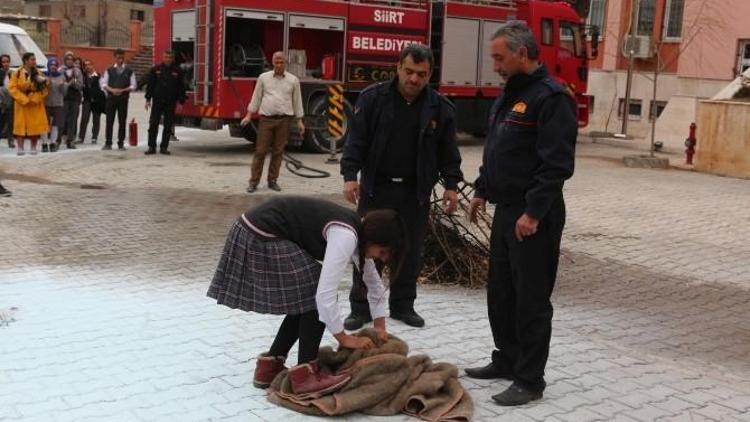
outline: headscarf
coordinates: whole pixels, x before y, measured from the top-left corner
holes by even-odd
[[[46,74],[49,76],[54,77],[60,76],[58,60],[54,57],[50,57],[47,61],[47,70]],[[56,69],[53,73],[51,70],[52,65],[56,67]]]

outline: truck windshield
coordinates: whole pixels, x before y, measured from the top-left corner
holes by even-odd
[[[33,53],[36,57],[38,66],[42,67],[46,67],[46,58],[43,52],[29,36],[25,34],[16,34],[0,33],[0,52],[10,55],[11,67],[18,67],[22,66],[22,57],[24,53],[29,52]]]
[[[572,56],[579,57],[585,57],[586,50],[584,46],[585,34],[581,26],[581,25],[570,22],[560,22],[560,45],[561,49],[568,50]]]

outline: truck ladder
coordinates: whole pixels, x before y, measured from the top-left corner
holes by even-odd
[[[213,0],[196,0],[196,54],[194,65],[196,76],[196,86],[194,100],[195,105],[202,105],[211,104],[212,82],[211,55],[212,51],[211,44],[212,41],[211,32],[213,30],[212,17]]]

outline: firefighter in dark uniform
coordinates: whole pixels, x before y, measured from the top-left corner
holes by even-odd
[[[513,384],[505,391],[492,397],[500,405],[519,405],[541,398],[546,384],[543,377],[549,350],[553,310],[550,298],[556,278],[565,213],[562,184],[573,175],[577,124],[576,105],[566,89],[552,78],[544,65],[539,63],[539,48],[528,26],[522,21],[509,21],[492,36],[491,49],[495,68],[507,81],[503,92],[491,109],[488,135],[484,149],[483,159],[476,185],[476,195],[470,206],[470,219],[476,221],[478,211],[489,201],[496,205],[490,240],[490,264],[487,287],[489,320],[496,348],[491,363],[484,367],[466,369],[467,376],[484,379],[503,378],[513,380]]]
[[[168,147],[173,130],[175,115],[175,110],[177,103],[184,104],[186,97],[186,90],[182,70],[175,62],[173,49],[164,50],[162,63],[151,68],[146,78],[146,109],[151,109],[148,133],[148,149],[144,154],[151,155],[156,153],[156,140],[160,122],[163,116],[162,137],[159,150],[161,154],[169,155]]]
[[[409,240],[413,252],[406,258],[397,279],[391,280],[389,301],[391,317],[402,321],[411,326],[422,327],[425,321],[415,312],[416,280],[420,270],[422,247],[426,228],[431,192],[441,176],[445,186],[443,205],[447,212],[453,212],[457,204],[457,185],[464,178],[460,169],[461,159],[457,146],[453,106],[443,97],[427,85],[432,72],[433,58],[431,50],[423,45],[411,44],[401,52],[396,78],[391,81],[373,85],[364,90],[359,96],[341,162],[341,170],[345,183],[344,192],[347,200],[358,205],[359,212],[363,215],[370,210],[380,208],[396,209],[410,229]],[[355,270],[354,283],[350,298],[352,312],[345,320],[345,329],[355,330],[371,320],[364,284],[359,273]]]

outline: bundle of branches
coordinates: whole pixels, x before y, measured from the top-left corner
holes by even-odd
[[[420,283],[445,284],[455,284],[471,288],[483,288],[486,284],[489,255],[489,241],[491,216],[480,212],[477,225],[468,223],[469,205],[474,193],[473,185],[465,181],[459,184],[458,193],[459,201],[457,213],[450,215],[444,212],[442,204],[442,193],[434,189],[424,248],[423,266],[419,279]]]

